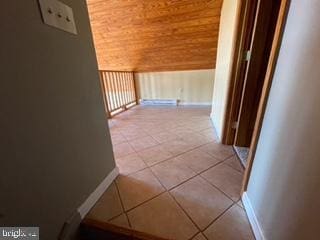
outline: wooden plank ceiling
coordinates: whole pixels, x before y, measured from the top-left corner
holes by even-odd
[[[222,0],[87,0],[97,56],[100,70],[160,71],[204,69],[214,68],[215,66],[220,16]]]

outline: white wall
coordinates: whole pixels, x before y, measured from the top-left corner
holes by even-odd
[[[230,77],[232,64],[232,58],[236,34],[236,22],[238,11],[239,0],[224,0],[223,3],[221,15],[218,45],[217,57],[216,70],[215,81],[213,91],[213,95],[212,112],[211,117],[219,138],[221,139],[223,126],[225,115],[226,110],[227,94],[230,81]]]
[[[182,104],[206,104],[211,105],[212,99],[212,95],[214,79],[214,68],[209,70],[203,70],[181,71],[157,72],[136,73],[137,86],[139,95],[141,99],[179,99]]]
[[[282,44],[269,98],[261,133],[250,179],[247,193],[266,239],[273,240],[286,240],[319,239],[320,189],[320,95],[320,26],[320,1],[316,0],[301,1],[293,0],[290,8]]]

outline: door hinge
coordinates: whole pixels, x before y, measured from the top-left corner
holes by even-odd
[[[232,123],[232,129],[237,129],[239,124],[238,125],[238,121],[236,121]]]
[[[244,61],[249,61],[251,57],[251,50],[248,50],[244,52]]]

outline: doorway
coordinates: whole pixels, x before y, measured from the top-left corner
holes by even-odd
[[[233,145],[245,168],[245,173],[243,181],[242,192],[246,190],[258,141],[269,92],[280,46],[282,34],[285,23],[290,1],[286,0],[276,1],[278,0],[246,0],[241,4],[238,19],[237,36],[234,49],[231,77],[227,99],[227,108],[222,137],[222,143],[230,145]]]
[[[269,60],[280,8],[281,1],[251,0],[246,0],[241,10],[242,20],[239,24],[238,31],[238,47],[236,50],[234,78],[233,88],[229,93],[229,100],[230,108],[228,121],[226,125],[224,142],[233,146],[245,168],[246,166],[249,153],[249,148],[251,143],[259,105]]]

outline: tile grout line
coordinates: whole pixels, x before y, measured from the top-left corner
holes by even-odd
[[[177,185],[174,186],[168,190],[167,189],[167,188],[163,186],[167,191],[170,191],[179,186],[196,177],[197,176],[201,177],[203,179],[216,189],[220,191],[222,193],[229,199],[233,202],[236,202],[232,199],[224,192],[219,188],[206,179],[205,177],[201,176],[201,174],[223,163],[234,156],[235,155],[232,155],[221,161],[198,173],[195,172],[197,174],[189,178],[182,182]],[[153,174],[154,176],[154,172],[152,171],[152,167],[162,163],[169,160],[173,159],[179,156],[192,151],[198,148],[206,144],[204,144],[200,146],[188,151],[162,161],[155,164],[151,166],[148,166],[138,153],[139,152],[135,152],[141,159],[146,165],[146,167],[137,171],[131,173],[125,176],[129,176],[147,169],[148,167]],[[190,167],[188,166],[187,166],[190,170],[194,172]],[[131,209],[130,210],[137,208],[135,207]],[[159,182],[160,180],[156,177]],[[212,158],[213,156],[209,154]],[[229,164],[226,164],[230,167],[232,167],[228,165]],[[146,202],[149,200],[145,201]]]
[[[132,229],[132,226],[128,216],[125,210],[123,201],[121,197],[120,191],[119,190],[117,182],[116,184],[116,180],[115,178],[114,182],[118,193],[122,208],[123,212],[122,215],[123,213],[125,214],[130,228]],[[119,217],[121,215],[120,213]]]
[[[197,176],[201,177],[203,179],[216,189],[220,191],[222,193],[229,199],[233,202],[236,202],[233,200],[225,193],[216,186],[214,185],[201,175],[203,173],[223,163],[234,156],[235,155],[232,155],[223,160],[221,160],[215,164],[204,170],[198,173],[194,171],[188,166],[186,167],[188,168],[195,173],[197,174],[193,176],[174,186],[169,189],[168,190],[165,186],[164,187],[159,178],[155,176],[157,179],[166,190],[166,191],[170,191],[176,188]],[[151,166],[148,166],[143,159],[139,156],[141,159],[146,165],[146,167],[137,171],[131,173],[125,176],[129,176],[142,171],[148,169],[151,171],[153,175],[155,175],[153,171],[152,171],[152,167],[165,162],[169,160],[173,159],[179,156],[192,151],[204,145],[202,145],[196,148],[180,154],[157,163]],[[136,205],[136,207],[135,207],[129,210],[132,210],[137,207]],[[135,153],[138,155],[139,155],[137,152]],[[147,199],[144,203],[148,201]],[[213,157],[212,155],[209,156]],[[159,193],[158,197],[160,195]]]
[[[129,140],[126,139],[125,141],[114,144],[113,144],[114,146],[125,143],[129,144],[133,149],[136,152],[143,151],[156,146],[156,145],[145,148],[138,151],[132,147],[132,145],[129,143],[132,141],[140,139],[146,137],[150,137],[158,143],[157,145],[162,145],[171,141],[177,140],[181,140],[185,142],[181,136],[177,135],[177,138],[173,139],[171,139],[167,141],[161,143],[157,141],[157,140],[152,137],[152,135],[146,134],[148,135],[140,138],[137,138]],[[196,147],[194,147],[194,149],[200,147],[201,147],[207,144],[212,143],[217,141],[215,140],[209,141]],[[128,155],[121,156],[124,157],[131,154],[126,154]],[[195,134],[193,133],[188,133],[191,134]],[[112,141],[112,137],[111,135],[111,139]]]
[[[224,162],[226,161],[234,156],[234,154],[224,159],[204,170],[198,173],[192,177],[188,179],[169,189],[166,188],[152,170],[151,168],[166,161],[179,157],[179,156],[192,151],[199,148],[212,142],[218,142],[214,140],[205,143],[179,154],[173,156],[149,166],[138,153],[149,148],[146,148],[140,151],[136,151],[131,145],[129,142],[129,144],[133,149],[134,151],[141,159],[146,165],[146,167],[135,172],[130,173],[129,175],[148,169],[150,170],[152,174],[162,186],[164,189],[164,191],[149,199],[130,209],[125,210],[122,202],[119,190],[117,185],[118,194],[119,194],[123,210],[126,214],[130,227],[131,225],[129,219],[127,215],[127,212],[131,211],[136,208],[166,192],[172,197],[177,204],[191,221],[196,227],[200,231],[190,238],[191,239],[201,233],[207,240],[208,238],[203,232],[209,227],[217,220],[236,203],[238,207],[238,202],[233,201],[232,199],[216,186],[214,185],[201,175],[203,173],[215,167],[220,164],[225,164],[237,171],[243,174],[243,173]],[[218,190],[233,202],[233,203],[218,216],[205,228],[201,231],[197,225],[187,213],[184,209],[177,201],[170,191],[191,180],[198,176],[203,179],[213,187]],[[153,138],[159,144],[149,147],[150,148],[158,146],[164,143],[160,143],[149,134],[147,135]],[[208,154],[212,157],[217,158],[204,151],[201,151]],[[188,165],[186,165],[190,170],[194,172]],[[178,137],[183,140],[180,136]],[[210,127],[205,129],[210,129]],[[166,142],[173,141],[170,140]],[[111,218],[113,219],[117,217]],[[193,131],[196,133],[198,132]]]
[[[170,192],[170,190],[169,190],[164,186],[160,180],[152,170],[151,168],[151,171],[154,176],[159,182],[163,187],[169,195],[174,201],[178,206],[184,213],[189,219],[198,230],[199,231],[201,232],[201,230],[198,226],[193,220],[186,212],[184,209],[176,200],[172,195]],[[191,237],[193,237],[197,235],[195,235]],[[193,238],[189,238],[191,239]]]
[[[235,168],[227,163],[226,163],[228,166],[239,172],[243,174],[245,170],[245,169],[241,164],[241,168],[243,168],[242,171],[239,170]],[[236,152],[232,157],[236,156],[238,159]],[[231,157],[230,157],[227,159],[225,160],[231,159]],[[239,159],[238,160],[239,162]]]
[[[171,193],[172,192],[168,191],[169,194],[173,199],[176,203],[181,209],[189,219],[195,226],[198,230],[199,231],[201,232],[201,229],[200,228],[195,222],[189,215],[187,212],[176,199]]]
[[[228,210],[236,203],[231,199],[223,192],[219,189],[218,190],[223,193],[226,197],[232,201],[232,204],[227,208],[212,221],[209,223],[207,227],[205,227],[202,231],[200,228],[189,215],[176,199],[171,193],[170,191],[176,188],[186,182],[198,176],[202,178],[200,175],[201,173],[198,174],[179,184],[172,188],[168,190],[161,182],[151,169],[150,169],[154,176],[166,190],[165,192],[169,192],[168,193],[173,199],[180,208],[191,221],[199,231],[195,235],[190,238],[191,239],[197,235],[197,234],[202,233],[217,220]],[[203,234],[206,239],[209,239],[204,235],[206,234]],[[216,185],[215,187],[214,185],[215,189],[217,189]],[[219,164],[219,163],[215,165],[215,166]],[[162,194],[162,193],[158,195],[158,196]],[[208,182],[207,179],[206,182]],[[209,185],[212,186],[212,184]],[[151,200],[146,201],[147,202]],[[221,163],[224,161],[220,162]],[[227,160],[226,158],[225,160]]]
[[[201,234],[201,231],[200,231],[195,234],[190,238],[187,240],[191,240],[199,234]]]
[[[235,203],[234,202],[220,214],[213,220],[210,222],[208,226],[203,229],[203,233],[204,232],[221,217],[230,209],[237,203]]]
[[[204,172],[208,170],[208,169],[196,174],[196,175],[177,185],[169,189],[166,188],[158,178],[151,168],[150,170],[154,176],[164,188],[168,193],[174,200],[177,204],[191,221],[196,227],[199,231],[198,233],[194,235],[191,239],[195,236],[200,232],[202,233],[204,231],[212,224],[221,216],[232,206],[236,203],[228,196],[218,188],[210,183],[208,184],[218,190],[230,200],[232,201],[232,204],[224,211],[219,215],[211,222],[208,225],[203,231],[200,228],[189,215],[176,199],[171,193],[170,191],[191,180],[198,176],[202,178],[202,179],[204,178],[200,175]],[[222,163],[232,157],[229,157],[216,164],[215,165],[210,167],[209,169]],[[207,182],[208,182],[205,178],[204,180]],[[205,235],[206,239],[208,238]],[[158,197],[160,195],[159,193]],[[146,201],[147,202],[151,200]]]
[[[185,152],[180,153],[164,160],[158,162],[150,166],[145,162],[139,154],[139,152],[141,152],[145,150],[147,150],[153,147],[157,147],[155,146],[149,147],[144,149],[140,151],[136,151],[130,144],[129,142],[126,142],[130,145],[134,152],[131,153],[123,156],[118,158],[121,158],[126,157],[134,153],[138,155],[143,161],[147,166],[148,167],[152,167],[164,162],[180,156],[186,153],[188,153],[201,147],[210,143],[212,143],[216,141],[211,141],[206,143],[205,143],[193,148],[188,150]],[[137,171],[131,173],[126,175],[130,175],[143,170],[146,168],[144,168]],[[209,156],[216,158],[208,153],[206,154],[211,155]],[[161,145],[163,144],[158,144],[158,146]],[[171,155],[172,153],[168,151]],[[225,161],[223,160],[222,160],[220,161]],[[170,142],[169,140],[168,142]],[[204,152],[203,150],[202,152]]]
[[[213,184],[204,177],[200,175],[198,176],[200,177],[204,180],[210,185],[216,189],[226,197],[234,203],[236,202],[230,198],[232,197],[229,196],[219,188]]]
[[[165,189],[163,190],[165,191],[161,191],[163,192],[157,194],[151,198],[148,199],[129,209],[125,210],[123,210],[127,213],[135,209],[148,202],[156,198],[157,197],[158,197],[164,193],[168,191]]]
[[[223,162],[228,159],[225,159],[211,167],[193,176],[169,189],[168,189],[164,186],[160,180],[155,174],[150,167],[147,167],[143,169],[143,170],[147,169],[149,169],[153,175],[162,186],[164,189],[164,191],[156,195],[151,198],[140,203],[134,207],[131,208],[125,211],[123,206],[123,210],[126,214],[126,216],[128,212],[133,210],[142,205],[152,200],[166,192],[167,192],[174,198],[175,202],[176,202],[175,198],[171,195],[170,191],[191,180],[198,176],[205,180],[209,185],[213,187],[223,194],[225,196],[232,202],[231,206],[235,204],[237,204],[238,201],[234,202],[236,201],[233,200],[221,190],[216,186],[214,185],[205,178],[201,176],[202,173],[218,165],[223,163]],[[185,212],[183,208],[177,203],[178,204],[180,208],[182,208],[184,212]],[[109,220],[109,221],[115,218],[117,217],[113,217],[113,218]],[[188,214],[186,215],[190,218],[191,218]],[[143,171],[141,170],[140,170],[136,172],[138,172]],[[129,218],[127,216],[128,220],[129,222]],[[209,225],[213,223],[212,221]],[[196,224],[197,228],[199,227]],[[193,221],[193,220],[191,221],[195,224]],[[120,192],[119,195],[120,197]],[[122,214],[118,215],[119,216]]]
[[[212,141],[209,141],[196,147],[192,148],[192,149],[185,152],[181,153],[175,156],[178,156],[184,153],[190,152],[191,151],[197,148],[199,148],[205,145],[213,142],[217,142],[216,139]],[[133,149],[135,153],[136,153],[140,152],[135,150],[130,143],[130,141],[131,141],[143,138],[144,137],[138,138],[134,138],[136,139],[128,140],[125,136],[123,137],[127,140],[125,142],[129,144],[132,149]],[[152,138],[157,142],[158,142],[157,140],[153,138],[150,134],[141,129],[141,131],[142,131],[147,134],[147,136],[151,137]],[[171,140],[161,143],[157,144],[159,145],[163,145],[161,144],[167,143],[175,140]],[[197,133],[201,135],[203,135],[198,132],[200,131],[194,131],[190,129],[194,133],[188,133],[191,134]],[[177,139],[181,140],[185,142],[182,138],[181,136],[177,135]],[[154,147],[156,146],[150,146],[140,151],[146,150],[150,148]],[[126,154],[128,155],[121,156],[124,157],[129,155],[131,154]],[[212,155],[208,153],[210,156]],[[164,130],[167,131],[169,130]],[[175,129],[174,127],[173,129]],[[207,129],[209,129],[208,127]],[[175,133],[174,135],[176,135]],[[205,137],[204,135],[203,137]],[[123,141],[122,143],[124,143]],[[121,131],[120,132],[121,134]]]

